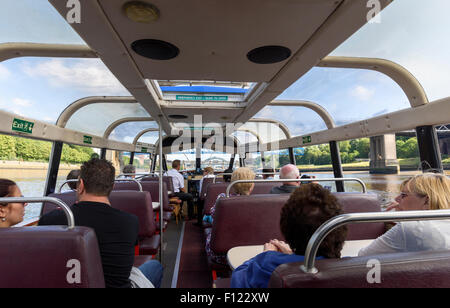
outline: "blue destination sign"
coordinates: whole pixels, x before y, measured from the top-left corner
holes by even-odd
[[[216,96],[196,95],[177,95],[176,98],[176,100],[195,101],[228,101],[229,96]]]

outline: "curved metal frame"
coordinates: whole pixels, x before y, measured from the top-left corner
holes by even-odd
[[[312,110],[316,112],[324,121],[328,129],[336,127],[335,123],[333,119],[326,109],[320,105],[319,104],[307,101],[295,100],[275,100],[270,103],[266,106],[285,106],[300,107],[304,107]]]
[[[315,179],[285,179],[263,180],[240,180],[232,182],[227,188],[226,191],[226,198],[230,197],[230,192],[232,187],[237,184],[240,183],[262,183],[281,182],[279,183],[288,182],[286,183],[293,182],[318,182],[339,181],[355,181],[361,184],[363,191],[361,192],[366,193],[367,193],[367,189],[363,181],[357,178],[319,178]]]
[[[73,229],[75,226],[75,222],[73,214],[69,206],[65,203],[59,199],[55,198],[47,197],[29,198],[27,197],[11,198],[7,197],[9,198],[0,198],[0,203],[51,203],[56,205],[60,207],[64,212],[67,218],[68,224],[68,229]]]
[[[11,59],[21,57],[54,57],[77,58],[98,58],[97,53],[87,46],[83,45],[59,44],[24,43],[2,43],[0,46],[0,62]]]
[[[135,182],[138,186],[140,192],[144,191],[143,190],[141,183],[135,179],[131,179],[131,178],[129,179],[115,179],[115,182]],[[62,189],[66,184],[71,183],[77,182],[80,180],[74,179],[70,180],[67,180],[61,184],[60,189],[59,187],[58,193],[61,193],[62,191]]]
[[[141,137],[145,134],[149,132],[159,132],[159,128],[150,128],[145,130],[144,130],[139,133],[135,138],[133,142],[133,144],[135,144],[136,145]]]
[[[410,211],[394,212],[356,213],[339,215],[327,221],[318,228],[312,236],[308,243],[305,253],[305,261],[301,268],[304,272],[314,274],[318,273],[318,270],[314,267],[315,259],[319,247],[324,238],[335,229],[344,225],[351,223],[383,222],[392,221],[405,221],[428,220],[450,219],[450,210],[428,210],[426,211]]]
[[[130,117],[126,118],[120,119],[111,124],[105,131],[103,137],[103,138],[108,139],[110,135],[113,131],[116,128],[120,125],[129,122],[155,122],[155,120],[153,118],[149,117],[144,117],[146,118],[140,117]]]
[[[65,109],[60,115],[57,121],[56,125],[60,127],[65,127],[72,116],[79,110],[88,105],[100,103],[138,103],[138,101],[132,97],[110,96],[94,96],[83,98],[74,102],[67,107]]]
[[[394,62],[388,60],[372,58],[350,57],[341,57],[329,56],[322,59],[322,61],[316,66],[321,67],[345,68],[364,69],[377,71],[386,75],[395,81],[402,89],[408,98],[410,103],[411,107],[417,107],[429,103],[426,93],[416,77],[402,66]]]
[[[257,118],[253,118],[248,121],[248,122],[259,123],[268,123],[278,125],[285,135],[286,137],[286,139],[290,139],[292,137],[289,130],[287,126],[279,121],[271,119]]]

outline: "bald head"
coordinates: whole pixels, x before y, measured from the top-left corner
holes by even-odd
[[[283,166],[280,171],[280,179],[299,179],[300,177],[300,173],[298,169],[295,165],[289,164],[284,166]],[[284,183],[284,185],[293,185],[298,186],[299,184],[299,182],[290,182],[288,183]]]

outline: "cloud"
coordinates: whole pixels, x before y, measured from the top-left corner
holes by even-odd
[[[369,89],[366,87],[359,85],[350,90],[350,95],[362,101],[367,101],[371,99],[374,96],[375,92],[374,90]]]
[[[101,61],[89,59],[73,60],[53,59],[41,62],[36,65],[32,65],[28,62],[22,65],[22,70],[30,77],[46,78],[50,84],[55,87],[73,89],[84,92],[87,95],[129,95],[128,91],[123,86],[116,78],[104,65]]]
[[[5,80],[11,76],[11,72],[3,65],[0,62],[0,80]]]
[[[13,104],[14,104],[18,106],[25,107],[29,107],[33,105],[34,104],[30,101],[25,99],[17,98],[13,98],[15,99],[12,99]]]

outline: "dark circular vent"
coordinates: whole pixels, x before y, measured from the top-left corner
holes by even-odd
[[[184,115],[180,115],[174,114],[176,115],[169,115],[168,117],[172,119],[178,119],[176,120],[182,119],[186,119],[189,117]]]
[[[291,50],[285,47],[281,46],[264,46],[252,50],[247,54],[247,58],[252,62],[259,64],[271,64],[280,62],[285,60],[291,56]]]
[[[149,58],[155,60],[168,60],[177,57],[179,53],[179,49],[174,45],[164,41],[151,39],[145,39],[143,40],[139,40],[134,42],[131,46],[134,51],[141,56]]]

